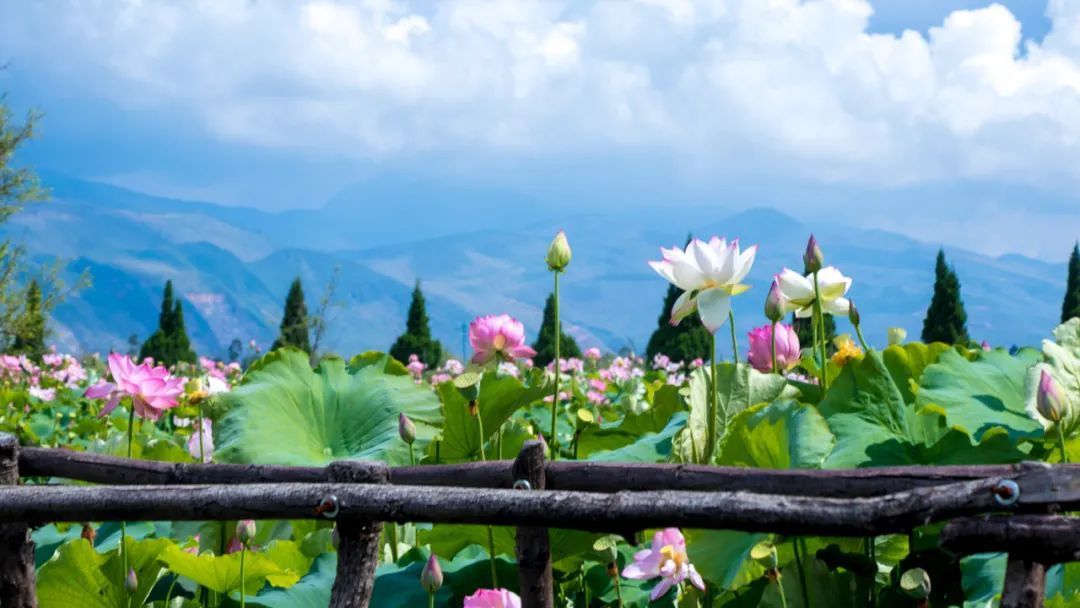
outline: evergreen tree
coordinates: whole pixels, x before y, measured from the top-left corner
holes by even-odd
[[[389,354],[401,362],[407,362],[410,356],[414,354],[427,366],[432,368],[440,364],[443,354],[443,349],[440,342],[433,339],[431,335],[429,318],[426,312],[426,303],[418,280],[415,284],[407,316],[405,332],[399,336],[389,350]]]
[[[798,337],[801,345],[805,347],[813,345],[813,317],[799,319],[792,315],[792,326]],[[833,341],[836,337],[836,327],[835,320],[831,314],[823,312],[822,319],[824,325],[826,346],[828,351],[832,352],[835,348]],[[804,276],[810,274],[804,265]]]
[[[1075,245],[1069,260],[1066,291],[1063,306],[1061,319],[1063,323],[1072,318],[1080,317],[1080,244]]]
[[[283,318],[280,327],[280,335],[272,345],[271,350],[291,346],[310,353],[309,330],[307,309],[300,278],[298,277],[292,282],[285,301]]]
[[[961,285],[953,269],[947,265],[943,250],[939,250],[936,262],[934,292],[924,323],[922,334],[923,343],[942,342],[950,344],[966,344],[970,341],[966,329],[966,314],[961,297]]]
[[[548,295],[545,305],[542,322],[536,342],[532,345],[537,354],[533,359],[535,366],[543,367],[554,361],[555,347],[555,328],[554,293]],[[579,358],[583,355],[575,340],[566,332],[564,327],[560,327],[560,357],[565,360],[571,358]]]
[[[649,362],[658,354],[664,354],[674,361],[691,361],[698,358],[708,360],[713,337],[702,324],[697,312],[687,317],[676,327],[670,323],[671,311],[681,292],[676,286],[669,284],[664,301],[662,311],[658,319],[657,329],[651,335],[646,348],[646,357]]]
[[[698,358],[708,360],[713,337],[702,324],[696,312],[682,320],[678,326],[672,325],[670,321],[672,309],[681,292],[676,286],[669,284],[657,324],[657,328],[650,337],[646,347],[646,357],[649,362],[658,354],[664,354],[674,361],[690,362]],[[686,245],[692,240],[692,235],[687,235]]]
[[[227,359],[228,362],[239,362],[243,353],[243,345],[239,338],[234,338],[230,343],[228,348]]]
[[[166,282],[164,290],[158,328],[143,345],[139,353],[139,359],[151,358],[157,363],[168,366],[172,366],[179,362],[195,363],[196,356],[190,345],[190,341],[186,333],[181,302],[174,298],[171,280]]]
[[[128,347],[126,354],[133,359],[137,357],[140,351],[140,346],[139,339],[137,334],[133,333],[129,337],[127,341]]]
[[[47,328],[47,322],[43,307],[43,298],[40,286],[36,280],[32,280],[26,290],[26,302],[18,323],[15,337],[12,347],[13,352],[26,355],[33,358],[38,358],[45,353],[45,340]]]

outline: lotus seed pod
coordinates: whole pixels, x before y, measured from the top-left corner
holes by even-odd
[[[929,597],[931,590],[931,583],[929,575],[926,571],[920,568],[914,568],[903,573],[900,582],[901,589],[909,596],[918,600],[923,600]]]

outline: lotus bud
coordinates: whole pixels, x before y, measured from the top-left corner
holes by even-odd
[[[855,327],[859,327],[861,319],[859,312],[854,303],[854,301],[850,301],[849,306],[848,317],[851,324]]]
[[[124,581],[125,590],[130,594],[134,594],[138,589],[139,584],[135,569],[129,569]]]
[[[436,555],[433,552],[429,557],[426,564],[421,573],[420,578],[421,586],[430,594],[436,593],[441,587],[443,583],[443,574]]]
[[[416,429],[415,425],[407,415],[402,412],[399,416],[398,427],[399,435],[404,443],[411,446],[414,442],[416,437]]]
[[[1053,377],[1044,369],[1041,374],[1036,397],[1036,408],[1042,417],[1054,423],[1060,422],[1065,415],[1066,409],[1065,397],[1060,386]]]
[[[780,289],[779,282],[774,280],[766,298],[764,309],[765,317],[772,322],[778,322],[783,319],[784,315],[782,295]]]
[[[236,532],[236,536],[239,541],[246,546],[254,539],[256,532],[256,525],[254,520],[247,519],[238,521]]]
[[[815,273],[821,270],[824,265],[824,255],[817,242],[815,237],[811,235],[807,244],[807,248],[804,254],[804,264],[807,273]]]
[[[914,568],[903,573],[900,582],[901,589],[909,596],[918,600],[924,600],[929,597],[931,590],[931,581],[927,572],[920,568]]]
[[[904,328],[896,327],[888,328],[888,343],[890,346],[903,344],[908,334]]]
[[[545,260],[550,270],[557,272],[561,272],[567,267],[573,255],[564,231],[560,230],[556,235],[548,248]]]

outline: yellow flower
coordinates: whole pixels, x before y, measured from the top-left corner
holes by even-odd
[[[842,367],[852,360],[862,358],[864,353],[855,343],[850,336],[845,334],[836,338],[834,342],[837,348],[831,359],[837,365]]]

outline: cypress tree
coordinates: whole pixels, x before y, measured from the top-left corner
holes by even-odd
[[[426,307],[426,302],[420,287],[420,282],[416,281],[412,294],[406,322],[406,331],[398,337],[389,350],[389,354],[401,362],[407,362],[410,355],[414,354],[429,367],[435,367],[441,362],[443,351],[440,341],[432,339]]]
[[[1064,298],[1061,319],[1063,323],[1072,318],[1080,317],[1080,242],[1074,248],[1070,257],[1068,268],[1066,292]]]
[[[283,316],[280,327],[280,334],[273,344],[271,350],[291,346],[310,353],[309,330],[307,309],[300,278],[296,277],[292,283],[285,300]]]
[[[184,324],[182,306],[178,299],[174,299],[172,283],[170,279],[165,284],[158,328],[147,340],[142,346],[139,353],[139,359],[152,358],[155,362],[168,366],[172,366],[179,362],[195,363],[196,355],[191,348]]]
[[[947,265],[943,250],[939,250],[936,262],[934,292],[924,323],[922,334],[923,343],[942,342],[950,344],[966,344],[970,341],[966,329],[966,314],[961,297],[961,285],[953,269]]]
[[[646,351],[647,360],[651,361],[657,354],[664,354],[674,361],[691,361],[698,358],[706,361],[709,357],[712,336],[702,324],[696,312],[686,318],[677,326],[672,325],[670,321],[671,311],[681,292],[676,286],[669,284],[657,325],[647,344]]]
[[[25,292],[26,301],[17,326],[17,332],[12,347],[13,352],[37,358],[44,354],[47,323],[43,308],[42,292],[37,280],[31,280]]]
[[[555,326],[554,295],[552,292],[546,299],[541,326],[536,341],[532,346],[537,353],[533,360],[537,366],[543,367],[554,361],[555,345]],[[578,358],[582,356],[581,350],[574,339],[560,326],[560,355],[562,359]]]

